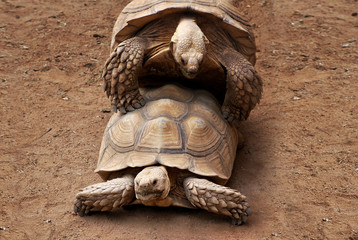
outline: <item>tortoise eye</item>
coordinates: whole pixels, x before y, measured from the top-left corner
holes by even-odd
[[[181,57],[181,62],[184,66],[185,65],[185,61],[183,57]]]
[[[154,179],[153,181],[153,185],[156,185],[157,183],[157,179]]]

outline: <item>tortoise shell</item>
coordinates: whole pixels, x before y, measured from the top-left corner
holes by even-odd
[[[238,51],[246,56],[251,63],[255,65],[256,57],[255,58],[256,48],[253,35],[251,33],[248,29],[249,25],[248,21],[229,0],[153,0],[149,1],[141,0],[132,0],[122,11],[118,17],[113,30],[111,45],[111,49],[113,49],[121,42],[132,37],[147,24],[154,20],[162,18],[163,19],[177,13],[186,13],[190,12],[208,19],[211,19],[217,23],[219,27],[225,30],[235,42]]]
[[[167,85],[158,89],[152,90],[142,90],[142,94],[148,102],[144,107],[133,112],[122,115],[118,113],[112,116],[105,130],[101,146],[96,172],[106,181],[111,173],[129,168],[142,167],[153,165],[162,165],[187,171],[202,176],[209,177],[218,183],[224,184],[230,177],[232,170],[239,138],[238,131],[222,117],[219,105],[216,100],[210,93],[203,90],[192,90],[181,88],[175,85]]]

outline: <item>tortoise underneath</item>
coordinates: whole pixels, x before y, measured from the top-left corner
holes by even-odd
[[[143,204],[149,206],[177,206],[189,208],[200,208],[215,213],[230,216],[237,225],[244,223],[251,212],[245,197],[237,190],[223,186],[230,177],[235,159],[237,146],[243,142],[243,137],[232,123],[228,123],[223,117],[220,111],[220,107],[215,98],[208,92],[201,90],[192,90],[181,88],[175,85],[167,85],[158,89],[150,90],[141,89],[141,93],[148,103],[142,108],[124,115],[117,113],[112,116],[105,130],[96,171],[106,182],[95,184],[82,189],[76,196],[74,211],[82,216],[94,211],[108,211],[116,209],[124,205],[137,204]]]

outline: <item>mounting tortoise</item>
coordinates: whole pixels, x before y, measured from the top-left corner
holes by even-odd
[[[237,190],[223,186],[230,177],[235,159],[237,146],[243,143],[243,137],[233,124],[226,121],[220,112],[220,106],[212,94],[203,90],[191,90],[173,85],[166,85],[162,87],[150,90],[141,90],[144,98],[148,103],[142,108],[126,114],[117,113],[112,116],[106,128],[102,142],[96,172],[106,181],[86,187],[77,194],[74,206],[74,211],[82,216],[94,211],[109,211],[125,205],[142,204],[149,206],[177,206],[189,208],[200,208],[212,212],[229,216],[233,219],[235,224],[244,223],[251,212],[245,197]]]
[[[125,7],[119,16],[114,26],[111,44],[111,54],[106,62],[102,76],[104,80],[104,88],[108,97],[111,97],[111,103],[115,112],[119,109],[124,114],[144,106],[145,102],[138,89],[158,83],[158,81],[151,81],[151,76],[165,76],[165,79],[173,79],[185,86],[211,89],[215,89],[216,96],[222,103],[222,112],[225,118],[229,121],[246,119],[251,111],[260,100],[262,91],[262,81],[253,66],[256,60],[256,48],[253,35],[249,30],[248,22],[233,4],[228,0],[134,0]]]

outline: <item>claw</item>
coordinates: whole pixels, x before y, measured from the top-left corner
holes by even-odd
[[[242,223],[241,219],[232,219],[233,226],[234,225],[241,225],[243,222]]]
[[[229,123],[230,121],[230,123],[235,119],[231,116],[227,118],[226,118]]]
[[[142,107],[139,103],[135,103],[133,104],[134,108],[138,109]]]
[[[113,112],[116,113],[117,113],[117,106],[116,105],[112,105]]]
[[[252,211],[251,208],[248,208],[246,211],[246,212],[248,215],[248,216],[252,215]]]
[[[131,112],[135,110],[130,104],[127,108],[127,111]]]
[[[222,112],[224,118],[227,119],[228,117],[228,113],[226,112]]]
[[[120,112],[123,114],[127,113],[126,112],[126,111],[124,107],[125,106],[121,106],[120,108]]]

